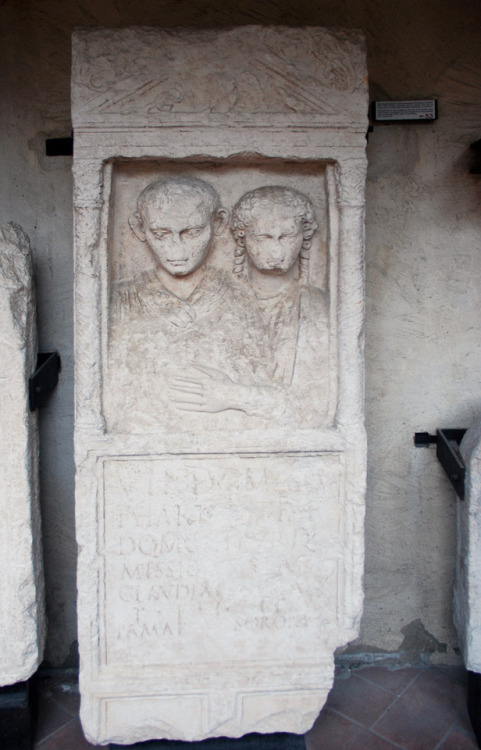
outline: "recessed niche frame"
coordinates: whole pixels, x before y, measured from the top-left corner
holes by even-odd
[[[326,427],[334,425],[337,403],[337,337],[339,238],[339,209],[336,179],[337,163],[328,160],[302,159],[284,159],[240,154],[230,158],[189,157],[180,159],[162,158],[111,158],[103,162],[101,230],[99,248],[102,349],[102,373],[106,373],[108,367],[109,325],[112,287],[114,283],[131,279],[143,271],[153,271],[155,262],[147,246],[135,237],[129,225],[129,215],[136,211],[137,198],[142,189],[158,179],[173,176],[190,176],[202,179],[212,185],[219,195],[221,204],[231,215],[232,209],[239,198],[248,191],[265,186],[282,186],[294,189],[306,195],[314,205],[318,227],[312,241],[309,264],[309,283],[327,293],[329,303],[329,405]],[[233,269],[235,243],[228,225],[220,236],[215,237],[206,262],[231,274]]]

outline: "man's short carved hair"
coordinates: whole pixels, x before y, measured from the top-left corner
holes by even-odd
[[[245,244],[245,230],[252,220],[253,212],[261,210],[270,211],[273,205],[281,205],[291,208],[295,219],[302,229],[304,240],[299,258],[300,266],[300,280],[307,283],[308,277],[309,254],[312,237],[317,228],[317,224],[314,207],[308,197],[294,189],[282,186],[265,186],[248,192],[242,196],[233,208],[230,223],[232,233],[236,241],[234,268],[235,273],[243,273],[244,269],[246,251]]]
[[[218,194],[212,186],[206,182],[198,178],[187,176],[177,176],[158,179],[142,190],[137,199],[137,209],[139,216],[143,217],[143,212],[146,206],[160,207],[165,203],[169,203],[173,201],[181,201],[186,197],[191,198],[198,195],[199,204],[204,204],[211,218],[220,209],[220,202]]]

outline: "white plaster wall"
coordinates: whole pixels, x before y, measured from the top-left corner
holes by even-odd
[[[367,36],[371,99],[438,98],[439,121],[413,125],[376,125],[368,146],[366,380],[369,457],[366,537],[365,611],[361,638],[350,651],[402,651],[404,660],[426,650],[438,661],[452,660],[456,643],[451,614],[451,593],[455,548],[455,495],[430,449],[414,449],[413,432],[470,425],[481,406],[481,178],[469,175],[469,144],[481,137],[481,5],[478,0],[324,0],[318,2],[279,0],[267,3],[211,0],[172,3],[167,0],[76,0],[4,0],[0,5],[0,130],[2,162],[0,173],[0,224],[14,219],[31,236],[37,277],[41,351],[60,351],[63,365],[59,388],[41,415],[41,480],[49,633],[47,657],[56,664],[63,663],[76,636],[72,434],[72,285],[71,158],[44,156],[45,138],[70,135],[70,34],[75,25],[223,26],[250,23],[360,27]]]

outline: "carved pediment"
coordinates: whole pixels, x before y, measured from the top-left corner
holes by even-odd
[[[356,58],[359,53],[359,39],[355,32],[337,32],[315,28],[303,30],[301,35],[297,29],[246,27],[223,32],[191,31],[191,44],[185,45],[186,33],[161,29],[130,29],[93,32],[77,31],[76,44],[87,49],[90,66],[74,65],[73,75],[77,99],[76,106],[82,112],[89,112],[87,119],[112,116],[133,117],[137,115],[157,118],[172,114],[264,114],[334,115],[352,106],[352,93],[359,89],[364,93],[365,82],[359,75]],[[124,42],[121,53],[112,58],[106,38],[109,34]]]

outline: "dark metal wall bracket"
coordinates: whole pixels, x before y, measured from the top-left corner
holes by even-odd
[[[11,685],[0,687],[0,749],[5,750],[32,750],[35,731],[35,704],[32,686],[34,678],[30,680]]]
[[[470,145],[470,151],[472,156],[471,163],[470,174],[478,175],[481,174],[481,139],[480,139]]]
[[[57,385],[61,368],[61,359],[57,352],[51,353],[39,353],[37,360],[37,367],[35,371],[29,378],[29,400],[30,410],[34,411],[38,408],[44,405],[48,397]]]
[[[73,133],[70,137],[54,138],[45,139],[45,150],[46,156],[72,156],[74,147],[73,142]]]
[[[414,438],[414,443],[416,447],[427,447],[432,444],[436,444],[436,455],[443,468],[460,499],[464,501],[465,491],[465,483],[466,467],[459,448],[461,442],[466,432],[466,429],[437,429],[436,435],[431,435],[427,432],[415,433]]]

